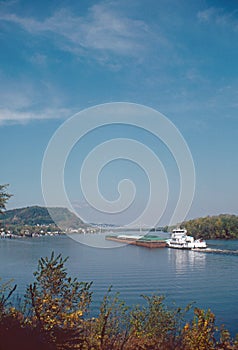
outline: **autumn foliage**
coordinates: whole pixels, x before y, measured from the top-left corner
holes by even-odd
[[[120,298],[118,294],[113,294],[110,287],[102,301],[96,317],[92,317],[90,310],[92,298],[91,283],[80,282],[68,276],[65,266],[66,260],[60,255],[55,257],[53,253],[50,258],[41,258],[38,263],[38,267],[35,273],[35,281],[27,287],[25,297],[18,308],[10,300],[16,287],[9,284],[2,285],[0,292],[0,350],[10,350],[14,349],[55,350],[79,349],[86,350],[130,350],[134,349],[147,350],[210,350],[214,349],[233,350],[238,349],[238,342],[232,339],[228,331],[224,329],[218,329],[215,323],[215,316],[210,310],[206,311],[196,308],[194,310],[194,319],[190,322],[185,321],[187,312],[191,306],[184,309],[178,308],[170,308],[164,304],[164,296],[144,296],[145,302],[144,306],[128,307]]]

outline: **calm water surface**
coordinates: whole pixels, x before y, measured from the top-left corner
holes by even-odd
[[[94,303],[95,311],[109,286],[113,285],[114,291],[119,291],[123,299],[129,304],[137,304],[142,302],[141,294],[149,294],[153,293],[164,294],[168,304],[175,302],[177,306],[184,306],[189,303],[195,301],[197,307],[210,308],[216,315],[218,324],[224,323],[234,336],[238,331],[238,254],[228,254],[226,250],[238,251],[238,241],[208,241],[209,246],[213,249],[225,249],[226,253],[208,253],[170,249],[151,249],[129,245],[112,249],[103,249],[93,248],[76,242],[65,235],[64,237],[50,237],[15,239],[0,239],[0,276],[3,282],[12,278],[18,286],[17,291],[20,296],[24,295],[26,285],[33,281],[33,273],[36,269],[38,259],[42,256],[49,256],[53,249],[57,253],[61,253],[64,257],[69,256],[67,267],[70,275],[84,281],[93,281]]]

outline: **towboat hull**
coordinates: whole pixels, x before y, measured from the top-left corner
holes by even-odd
[[[171,238],[166,241],[166,243],[167,247],[177,249],[191,250],[192,249],[203,249],[207,248],[207,245],[205,241],[201,239],[196,239],[195,241],[194,237],[187,235],[187,231],[184,229],[176,229],[172,231]]]

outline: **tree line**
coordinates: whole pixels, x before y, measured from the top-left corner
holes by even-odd
[[[208,216],[203,218],[199,218],[191,220],[184,222],[181,226],[186,228],[188,231],[188,233],[197,238],[212,239],[238,239],[238,216],[234,215],[224,214],[216,216]]]
[[[190,235],[194,236],[195,238],[212,239],[238,239],[238,216],[234,215],[224,214],[216,216],[209,216],[201,218],[194,219],[181,223],[181,227],[185,227]],[[29,207],[31,208],[19,209],[9,211],[9,216],[11,216],[13,211],[15,218],[15,214],[17,211],[21,211],[21,215],[27,216],[28,220],[33,220],[36,215],[38,225],[41,218],[50,218],[46,208],[36,207]],[[0,213],[2,215],[6,208],[6,204],[8,200],[12,195],[7,192],[8,185],[0,185]],[[72,213],[67,212],[64,208],[55,208],[53,209],[58,210],[58,214],[61,218],[62,214],[67,220],[72,219]],[[10,228],[19,235],[22,228],[21,226],[14,225],[15,226]],[[173,228],[166,226],[163,229],[164,233]],[[1,219],[0,222],[1,225]]]

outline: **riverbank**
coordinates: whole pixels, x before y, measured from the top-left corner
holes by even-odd
[[[118,295],[111,292],[111,288],[105,293],[99,303],[96,314],[92,317],[90,310],[92,303],[91,282],[83,282],[68,276],[65,266],[66,261],[61,254],[52,254],[47,257],[41,257],[35,274],[35,281],[27,287],[23,302],[32,311],[30,313],[18,303],[15,307],[10,300],[16,288],[4,285],[0,289],[0,344],[5,349],[11,350],[22,349],[29,350],[33,349],[38,350],[76,349],[115,350],[130,350],[142,348],[151,349],[182,350],[192,350],[196,349],[217,350],[225,349],[237,350],[238,342],[234,340],[226,329],[217,327],[215,314],[208,309],[207,311],[197,307],[193,309],[194,316],[189,320],[187,316],[191,306],[180,307],[165,304],[165,297],[155,294],[143,296],[144,303],[139,306],[127,305]]]
[[[142,304],[141,295],[149,295],[156,293],[165,295],[168,305],[176,304],[182,307],[196,300],[196,306],[205,309],[209,308],[216,314],[218,325],[224,324],[235,337],[238,320],[238,306],[237,302],[238,286],[235,282],[238,277],[238,255],[225,254],[218,254],[163,248],[165,249],[149,249],[128,244],[123,246],[119,243],[108,241],[106,248],[101,248],[105,240],[102,236],[99,249],[74,240],[66,236],[11,239],[0,239],[0,276],[3,282],[13,280],[17,285],[16,295],[23,299],[25,292],[25,286],[32,282],[34,269],[39,258],[48,256],[53,249],[57,254],[61,253],[65,256],[69,256],[67,267],[71,275],[85,281],[94,281],[92,288],[94,298],[94,302],[92,306],[93,314],[100,308],[100,302],[111,284],[114,291],[118,291],[128,305]],[[214,240],[206,242],[213,249],[238,250],[238,241],[228,241]],[[100,235],[96,234],[87,236],[97,239]],[[80,239],[87,235],[78,235]]]

